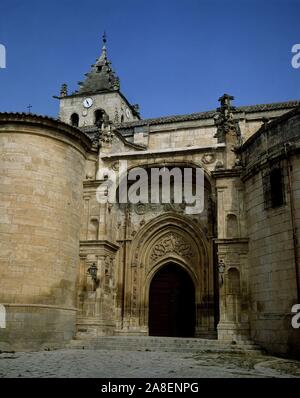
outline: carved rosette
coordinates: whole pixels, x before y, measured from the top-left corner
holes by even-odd
[[[182,257],[186,259],[190,259],[194,257],[194,252],[190,243],[186,241],[183,237],[175,233],[171,233],[171,234],[164,238],[158,243],[154,247],[151,252],[150,256],[151,262],[155,262],[160,259],[160,258],[170,254],[175,254]]]
[[[156,212],[160,211],[160,204],[144,203],[138,203],[134,205],[133,206],[134,212],[139,215],[143,215],[147,213],[153,213],[153,216]]]
[[[216,154],[214,153],[207,153],[202,156],[202,162],[205,164],[211,164],[215,162],[216,160]]]

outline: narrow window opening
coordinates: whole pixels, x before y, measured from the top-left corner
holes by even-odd
[[[99,109],[95,111],[94,116],[94,122],[96,126],[101,127],[102,124],[104,120],[104,114],[105,114],[103,110]]]
[[[274,208],[283,205],[284,201],[284,197],[283,192],[284,192],[283,187],[283,183],[282,172],[281,168],[277,167],[273,169],[272,168],[270,175],[271,196],[271,201],[273,209]]]
[[[271,168],[271,169],[264,173],[263,178],[263,185],[264,195],[265,209],[281,207],[284,203],[284,181],[282,168],[277,165]]]
[[[77,113],[73,113],[71,116],[71,125],[75,127],[78,127],[79,125],[79,115]]]

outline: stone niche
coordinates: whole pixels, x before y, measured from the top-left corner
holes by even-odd
[[[0,302],[6,309],[6,327],[0,329],[0,349],[42,349],[48,347],[60,347],[72,338],[75,332],[76,314],[75,292],[79,253],[79,240],[80,220],[82,209],[82,183],[84,175],[86,153],[89,149],[89,139],[78,130],[50,118],[15,114],[0,114],[0,199],[1,203],[0,226]]]
[[[119,247],[112,243],[102,240],[88,241],[80,241],[80,264],[78,278],[78,290],[77,294],[78,310],[76,338],[81,339],[93,338],[105,335],[113,335],[116,327],[116,312],[115,308],[116,288],[116,277],[115,256]],[[95,267],[96,273],[93,278],[90,272],[91,267]]]

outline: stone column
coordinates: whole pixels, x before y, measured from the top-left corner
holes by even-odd
[[[218,326],[218,338],[222,340],[235,341],[249,339],[249,330],[248,309],[250,304],[248,301],[248,271],[247,266],[248,240],[246,236],[244,217],[245,217],[242,205],[243,201],[241,197],[243,193],[239,170],[220,170],[214,173],[214,177],[216,178],[218,215],[218,236],[216,242],[218,259],[219,281],[220,319]]]

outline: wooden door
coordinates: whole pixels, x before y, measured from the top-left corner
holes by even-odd
[[[149,335],[154,336],[193,337],[195,326],[195,292],[194,285],[190,277],[186,271],[175,264],[168,264],[158,271],[151,281],[149,303]]]

